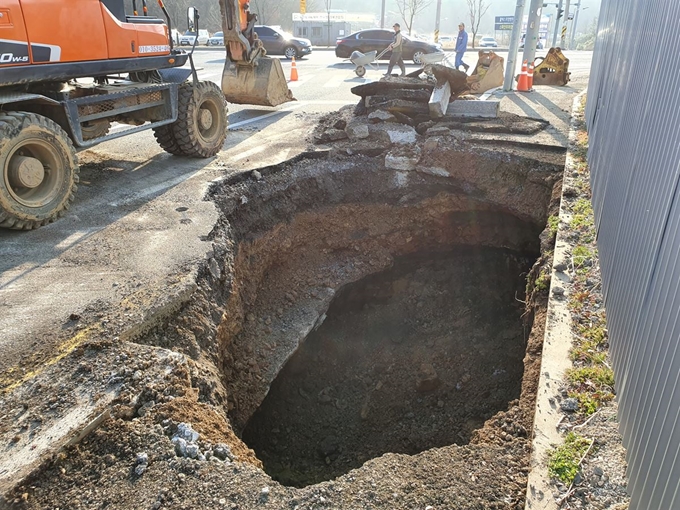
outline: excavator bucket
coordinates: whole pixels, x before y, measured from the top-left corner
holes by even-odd
[[[480,94],[490,89],[501,86],[504,80],[504,59],[492,51],[479,51],[479,58],[476,66],[472,74],[467,78],[467,82],[473,94]]]
[[[277,106],[286,102],[295,100],[287,85],[283,69],[279,60],[266,57],[260,57],[255,62],[248,64],[239,64],[231,62],[227,58],[222,80],[222,89],[228,102],[239,104],[250,104],[264,106]]]
[[[570,72],[568,72],[569,63],[569,59],[565,57],[560,48],[550,48],[545,58],[537,57],[535,58],[534,84],[539,85],[552,85],[565,86],[570,80]]]

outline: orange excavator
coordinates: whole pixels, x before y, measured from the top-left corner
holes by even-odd
[[[236,103],[274,106],[293,100],[279,60],[268,58],[253,29],[257,17],[248,11],[248,0],[219,0],[227,55],[221,89],[213,83],[199,81],[192,59],[193,47],[189,52],[173,47],[171,19],[162,0],[157,0],[165,19],[150,16],[146,0],[141,0],[142,12],[135,0],[65,0],[4,0],[0,5],[0,220],[0,228],[32,229],[53,221],[64,214],[74,199],[79,173],[76,150],[151,128],[161,148],[174,155],[207,158],[215,155],[223,145],[227,130],[227,100]],[[188,30],[198,33],[199,12],[190,6],[187,15]]]

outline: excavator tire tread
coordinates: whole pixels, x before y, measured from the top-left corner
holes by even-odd
[[[173,128],[173,124],[169,124],[153,128],[154,137],[161,148],[168,153],[179,156],[183,156],[185,154],[176,139]]]
[[[220,88],[212,82],[198,82],[195,87],[192,83],[186,83],[180,86],[178,101],[178,119],[172,126],[176,142],[184,155],[193,157],[206,158],[212,157],[220,151],[225,141],[228,122],[226,101]],[[198,124],[198,116],[200,107],[207,102],[211,102],[217,113],[218,118],[214,118],[212,122],[218,122],[222,127],[209,140],[202,136]]]
[[[17,230],[31,230],[52,222],[64,215],[73,201],[79,180],[79,169],[75,149],[67,133],[55,122],[44,116],[28,112],[13,111],[0,113],[0,170],[3,174],[0,178],[0,228],[5,228]],[[52,145],[63,167],[63,173],[62,178],[58,184],[63,191],[48,203],[33,210],[25,208],[15,201],[8,189],[7,179],[5,175],[7,159],[17,138],[21,136],[24,130],[36,126],[44,141]],[[51,142],[56,142],[56,146]]]

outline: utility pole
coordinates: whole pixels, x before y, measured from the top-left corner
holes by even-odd
[[[382,0],[381,9],[380,29],[384,29],[385,21],[385,8],[386,0]]]
[[[566,37],[567,33],[567,25],[569,16],[570,8],[570,0],[565,0],[565,7],[563,17],[564,15],[564,22],[561,31],[560,47],[564,50],[567,49],[567,41]]]
[[[527,61],[529,63],[533,63],[534,61],[540,28],[540,23],[543,0],[531,0],[528,17],[527,28],[524,45],[523,61]]]
[[[435,44],[438,43],[440,30],[440,24],[441,8],[442,0],[437,0],[436,11],[436,17],[434,35],[434,40]]]
[[[563,0],[559,0],[557,8],[557,12],[555,20],[554,35],[553,33],[552,47],[556,47],[557,39],[558,34],[560,29],[560,24],[559,22],[563,15],[562,4],[563,6]]]
[[[570,49],[574,49],[574,43],[576,31],[576,29],[578,21],[578,16],[580,9],[581,4],[581,0],[579,0],[576,6],[575,11],[574,18],[572,23],[570,43],[569,47]]]
[[[504,91],[509,91],[513,90],[513,82],[521,33],[525,0],[517,0],[516,9],[514,19],[513,28],[511,33],[508,56],[505,73],[503,88]]]

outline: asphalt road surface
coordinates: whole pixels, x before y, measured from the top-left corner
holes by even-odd
[[[192,268],[212,250],[207,238],[217,218],[216,209],[204,197],[210,182],[229,173],[281,162],[303,151],[307,146],[310,132],[319,113],[332,111],[358,100],[349,90],[353,86],[379,79],[386,69],[386,61],[360,79],[353,73],[354,65],[335,57],[334,51],[320,50],[297,62],[299,81],[288,84],[298,100],[275,109],[230,104],[230,131],[224,149],[216,158],[200,160],[172,157],[159,149],[150,131],[104,143],[80,153],[81,179],[75,202],[66,216],[55,223],[31,232],[0,231],[0,373],[11,373],[18,377],[55,360],[75,344],[71,335],[74,317],[96,310],[120,309],[121,304],[135,296],[151,304],[159,302],[181,282],[190,279]],[[225,50],[198,49],[194,55],[200,78],[220,83]],[[572,76],[588,76],[592,52],[565,52],[571,63]],[[291,62],[282,59],[285,75],[290,76]],[[407,65],[407,71],[417,69],[413,63]],[[467,59],[473,63],[473,52]]]

